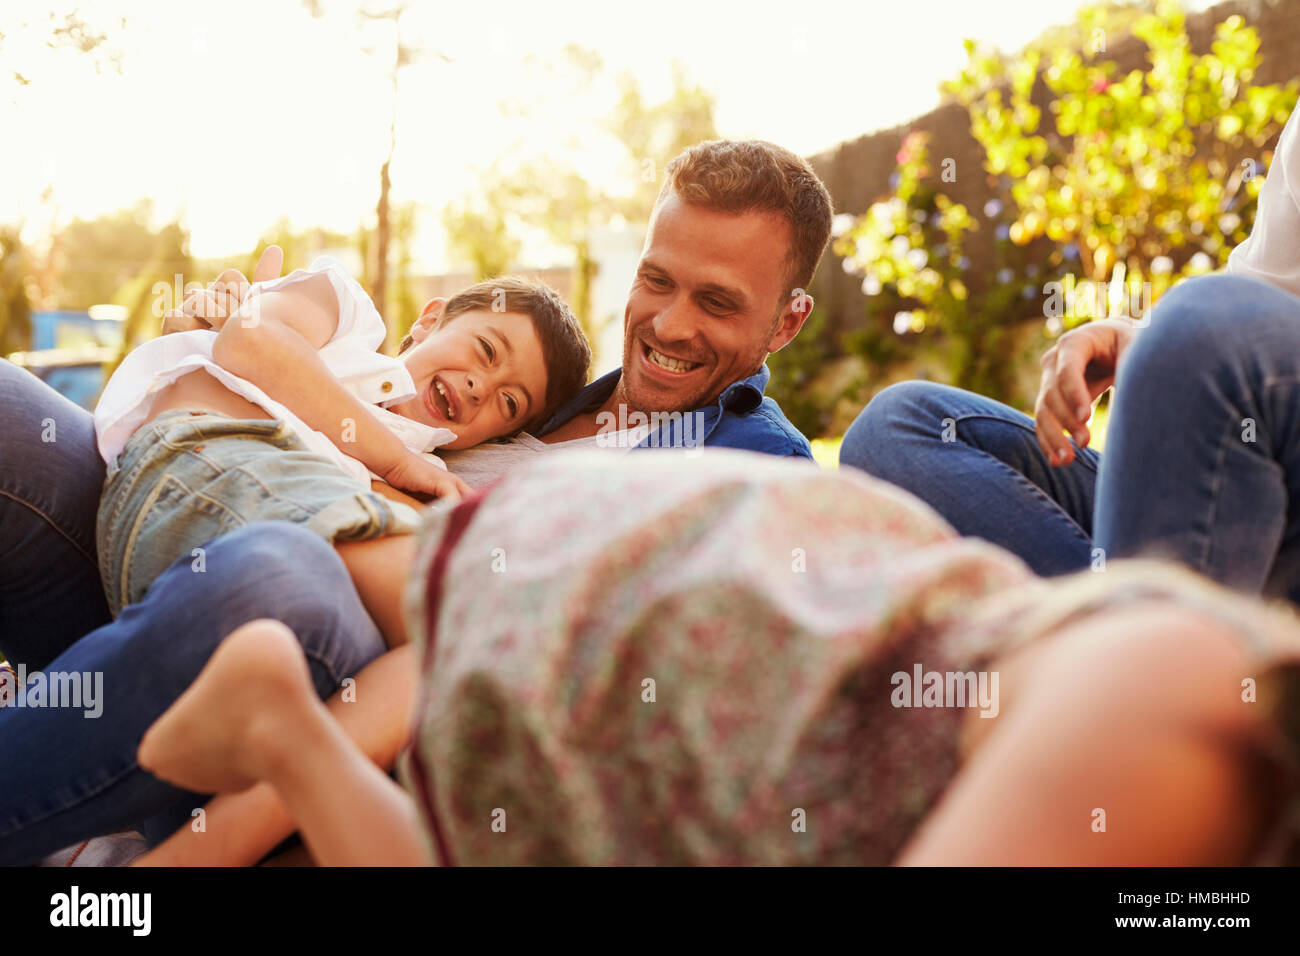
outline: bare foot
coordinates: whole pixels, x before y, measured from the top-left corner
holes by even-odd
[[[264,778],[276,745],[285,741],[291,730],[310,721],[313,707],[319,706],[304,655],[293,633],[279,621],[261,620],[246,623],[226,637],[194,682],[145,733],[137,753],[140,766],[158,777],[195,792],[212,793],[241,790]]]

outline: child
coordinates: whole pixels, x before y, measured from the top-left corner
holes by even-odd
[[[428,516],[407,605],[417,642],[384,655],[357,674],[356,702],[318,701],[298,641],[279,623],[254,620],[231,634],[196,681],[143,737],[138,761],[157,776],[198,792],[222,791],[207,807],[207,833],[184,828],[141,863],[254,863],[296,827],[320,865],[467,864],[1222,864],[1279,860],[1292,843],[1300,735],[1300,634],[1294,617],[1170,567],[1121,563],[1066,579],[1036,579],[1018,559],[982,541],[960,538],[930,510],[895,488],[848,470],[835,474],[774,458],[722,450],[683,468],[673,458],[543,457],[475,498]],[[409,795],[383,774],[414,727],[404,766]],[[899,683],[919,671],[945,680],[919,682],[903,695]],[[486,556],[503,547],[509,563],[497,569]],[[969,698],[951,678],[971,678]]]
[[[540,425],[584,384],[591,355],[579,325],[563,301],[546,287],[510,277],[494,280],[426,304],[398,360],[376,352],[386,336],[383,322],[366,294],[335,260],[320,257],[309,269],[253,285],[236,312],[207,329],[179,332],[153,340],[132,351],[109,380],[94,414],[98,446],[109,467],[96,529],[101,572],[112,613],[138,600],[160,573],[180,557],[191,557],[202,570],[202,544],[243,523],[279,519],[302,523],[334,543],[385,538],[384,546],[353,551],[349,566],[363,601],[388,641],[401,644],[405,630],[382,591],[396,574],[384,573],[406,557],[408,543],[391,538],[415,530],[417,502],[393,489],[452,499],[464,488],[431,453],[435,448],[464,448]]]

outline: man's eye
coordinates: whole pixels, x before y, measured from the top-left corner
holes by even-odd
[[[518,414],[518,404],[514,398],[508,395],[507,395],[505,400],[509,411],[509,417],[513,419]]]
[[[489,362],[493,361],[495,356],[495,352],[490,343],[484,337],[479,337],[478,340],[482,346],[486,357]]]
[[[668,282],[664,277],[655,275],[648,275],[646,278],[647,283],[657,288],[663,288],[667,286]]]
[[[710,297],[704,299],[706,306],[715,311],[725,311],[730,308],[729,304],[721,300]]]

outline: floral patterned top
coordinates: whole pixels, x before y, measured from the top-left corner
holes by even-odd
[[[693,458],[669,449],[631,457],[578,453],[543,457],[457,508],[436,511],[427,518],[407,606],[413,632],[423,636],[422,698],[403,773],[419,804],[436,859],[449,864],[886,864],[892,861],[958,770],[962,706],[900,706],[902,675],[970,673],[1003,651],[1128,590],[1203,593],[1205,585],[1148,576],[1135,585],[1113,570],[1082,594],[1076,584],[1039,581],[1018,559],[984,542],[960,538],[936,514],[906,493],[857,473],[827,472],[805,462],[709,448]],[[1293,628],[1279,646],[1297,655]]]

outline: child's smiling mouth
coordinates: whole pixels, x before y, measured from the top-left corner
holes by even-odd
[[[424,394],[424,404],[435,419],[451,422],[455,422],[460,414],[460,403],[453,388],[443,379],[439,376],[433,376]]]

